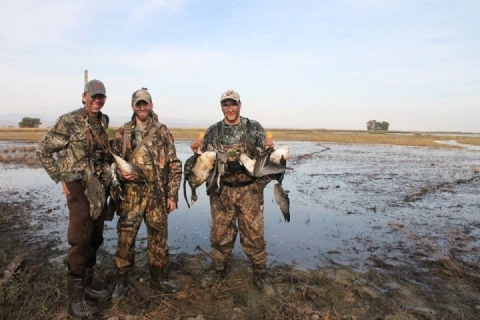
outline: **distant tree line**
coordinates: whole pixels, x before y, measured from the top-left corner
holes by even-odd
[[[372,131],[379,130],[388,130],[389,126],[389,123],[384,121],[383,122],[381,121],[377,122],[376,120],[371,120],[367,122],[367,130],[374,130]]]
[[[19,121],[19,127],[22,128],[38,128],[41,123],[42,125],[40,118],[34,118],[24,117],[20,123]]]

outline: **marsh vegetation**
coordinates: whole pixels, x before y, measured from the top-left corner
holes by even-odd
[[[457,146],[445,145],[441,145],[435,142],[443,140],[456,140],[460,143],[480,146],[480,135],[464,133],[432,132],[412,132],[378,131],[334,130],[314,129],[303,130],[294,129],[266,129],[271,132],[274,140],[295,141],[326,142],[352,144],[379,144],[426,147],[453,148]],[[15,141],[38,142],[48,129],[42,128],[0,128],[0,141]],[[193,140],[199,137],[199,133],[204,132],[207,128],[170,128],[172,134],[176,140]],[[108,133],[112,138],[117,128],[109,128]]]

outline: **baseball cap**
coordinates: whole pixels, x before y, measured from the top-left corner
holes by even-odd
[[[220,102],[223,102],[224,100],[231,99],[237,102],[238,104],[240,101],[240,97],[238,93],[233,90],[228,90],[222,93]]]
[[[133,106],[137,104],[140,101],[144,101],[150,104],[152,103],[152,98],[147,88],[141,88],[143,89],[136,90],[132,95],[132,104]]]
[[[101,81],[94,79],[85,84],[84,92],[86,93],[87,92],[92,96],[99,94],[106,96],[106,92],[104,84]]]

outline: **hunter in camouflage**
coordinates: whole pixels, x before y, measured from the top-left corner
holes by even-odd
[[[260,289],[269,292],[273,290],[266,280],[266,263],[267,259],[266,244],[264,240],[264,220],[263,216],[264,202],[263,190],[268,181],[260,179],[253,179],[245,173],[245,169],[239,163],[237,149],[245,153],[246,139],[256,147],[264,149],[266,144],[273,147],[273,141],[267,140],[264,128],[256,121],[240,116],[241,102],[237,92],[230,90],[222,93],[220,101],[224,119],[208,128],[203,139],[191,143],[192,150],[196,150],[200,145],[202,152],[212,148],[226,153],[228,157],[227,166],[222,178],[221,188],[212,188],[210,192],[211,222],[211,230],[210,235],[212,256],[215,266],[216,276],[221,279],[226,276],[228,262],[233,249],[238,231],[240,231],[240,239],[242,247],[252,265],[255,285]]]
[[[109,183],[108,161],[105,148],[108,142],[108,136],[106,132],[109,120],[108,116],[100,112],[106,101],[106,94],[104,84],[96,79],[86,83],[82,99],[84,107],[60,116],[53,127],[42,138],[37,148],[37,155],[48,174],[56,183],[61,182],[66,196],[69,210],[69,223],[67,235],[70,246],[67,259],[68,273],[68,279],[69,315],[81,318],[87,316],[83,299],[94,301],[104,300],[110,297],[109,291],[98,291],[91,288],[93,276],[93,268],[96,263],[96,253],[103,241],[105,193]],[[97,309],[89,308],[89,313],[96,313]]]
[[[134,113],[131,121],[119,128],[112,142],[112,151],[141,170],[145,179],[140,181],[133,175],[122,174],[125,189],[124,200],[120,202],[118,213],[119,219],[117,227],[118,239],[118,244],[114,259],[117,269],[116,286],[111,299],[119,299],[126,295],[127,291],[128,274],[134,264],[135,248],[135,242],[142,220],[146,221],[148,242],[147,247],[152,286],[166,293],[173,293],[178,291],[178,287],[172,283],[165,281],[164,270],[168,257],[168,227],[167,220],[168,214],[177,207],[179,190],[182,173],[182,165],[176,154],[173,136],[165,125],[158,122],[158,117],[153,111],[153,104],[151,96],[147,89],[143,88],[134,92],[132,96],[132,109]]]

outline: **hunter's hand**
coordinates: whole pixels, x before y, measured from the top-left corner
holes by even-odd
[[[167,213],[169,213],[175,210],[176,208],[176,204],[173,200],[169,199],[167,199],[167,205],[166,210],[167,208]]]
[[[135,179],[136,177],[136,175],[132,174],[126,174],[122,172],[121,171],[122,177],[126,180],[131,181]]]
[[[198,151],[201,147],[203,143],[203,138],[199,138],[199,139],[194,140],[190,145],[191,150],[195,153],[199,152]]]
[[[274,148],[274,142],[272,138],[268,138],[268,136],[265,140],[265,147],[268,148]]]

